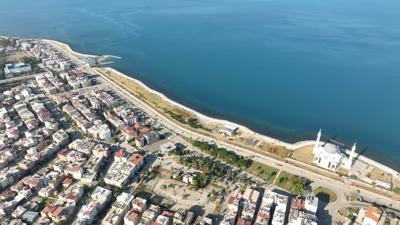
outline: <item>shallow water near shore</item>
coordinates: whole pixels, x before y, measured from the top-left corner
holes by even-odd
[[[348,144],[357,141],[360,151],[378,161],[400,170],[400,101],[400,24],[400,1],[389,0],[384,3],[370,0],[329,0],[325,1],[303,0],[262,1],[258,0],[152,0],[148,1],[126,0],[116,1],[94,0],[44,0],[38,1],[4,0],[0,13],[0,34],[55,39],[68,43],[76,50],[84,53],[116,55],[122,57],[114,66],[123,72],[130,74],[175,100],[205,114],[238,122],[258,132],[291,141],[314,137],[319,128],[323,129],[327,138],[334,137]]]

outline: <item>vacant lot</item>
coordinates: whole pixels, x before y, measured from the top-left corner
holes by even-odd
[[[377,180],[379,180],[387,182],[392,182],[392,175],[380,169],[376,168],[374,168],[368,175],[370,179]]]
[[[160,179],[154,187],[154,191],[165,198],[169,202],[173,205],[172,208],[174,210],[183,209],[198,208],[196,209],[202,208],[206,214],[209,213],[213,213],[216,207],[216,203],[209,200],[208,195],[212,189],[219,190],[217,187],[210,185],[206,189],[202,189],[196,190],[193,186],[177,181],[170,179]]]
[[[292,154],[292,158],[299,161],[309,164],[312,164],[313,159],[313,155],[312,152],[313,146],[308,146],[304,147],[294,150]]]
[[[270,143],[263,141],[257,147],[261,150],[270,153],[274,154],[282,158],[285,158],[289,156],[290,150],[286,149],[285,147],[274,145]]]

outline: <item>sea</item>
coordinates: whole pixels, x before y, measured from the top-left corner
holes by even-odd
[[[113,67],[136,78],[173,99],[206,115],[230,120],[249,127],[255,131],[291,142],[315,138],[317,131],[321,128],[326,139],[335,139],[349,146],[357,141],[358,152],[400,170],[400,0],[204,0],[0,0],[0,35],[55,39],[70,44],[74,50],[85,53],[114,55],[122,57]]]

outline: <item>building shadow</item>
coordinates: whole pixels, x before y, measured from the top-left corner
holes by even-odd
[[[358,160],[360,156],[365,155],[366,151],[367,153],[368,147],[367,145],[366,147],[362,148],[360,152],[358,153],[354,159],[354,161],[357,161]]]
[[[151,198],[151,202],[156,205],[161,205],[163,203],[164,199],[164,197],[160,195],[156,195]]]
[[[326,209],[328,204],[330,204],[326,202],[321,200],[320,199],[317,211],[317,216],[319,221],[318,222],[319,225],[329,225],[333,224],[332,217],[327,209]]]
[[[215,214],[208,214],[207,217],[212,219],[213,223],[213,225],[216,225],[221,223],[223,219],[223,215]]]
[[[142,168],[141,170],[147,170],[153,165],[157,158],[155,155],[151,154],[147,154],[144,159],[145,163],[145,164]]]
[[[199,205],[193,205],[189,210],[193,212],[196,216],[203,216],[205,212],[204,207]]]
[[[144,191],[141,191],[135,194],[137,195],[134,197],[139,197],[145,199],[151,199],[152,197],[152,193]]]

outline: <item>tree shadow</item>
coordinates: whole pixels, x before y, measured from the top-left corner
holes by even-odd
[[[203,216],[205,212],[204,207],[199,205],[193,205],[189,210],[193,212],[195,214],[197,215],[195,216]]]
[[[160,195],[156,195],[151,198],[151,202],[156,205],[161,205],[164,199],[164,197]]]
[[[152,193],[144,191],[141,191],[135,194],[137,195],[134,197],[139,197],[145,199],[151,199],[152,197]]]

